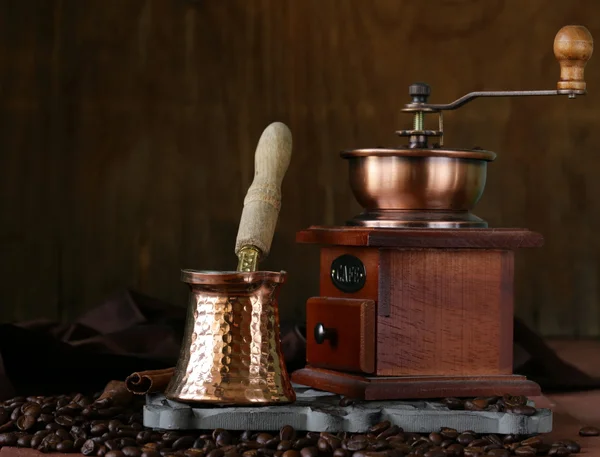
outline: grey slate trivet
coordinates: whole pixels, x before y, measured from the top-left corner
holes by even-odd
[[[371,425],[387,420],[409,432],[427,433],[438,430],[442,427],[451,427],[460,431],[471,430],[477,433],[518,434],[526,435],[551,432],[552,428],[552,412],[547,409],[539,409],[535,415],[527,417],[508,413],[464,411],[451,411],[442,404],[428,401],[363,401],[344,407],[339,406],[340,396],[296,385],[297,400],[295,404],[276,406],[252,407],[204,407],[192,406],[168,400],[162,395],[148,395],[143,412],[144,426],[164,430],[207,430],[219,428],[232,430],[275,431],[288,424],[301,431],[332,432],[345,431],[355,433],[365,432]]]

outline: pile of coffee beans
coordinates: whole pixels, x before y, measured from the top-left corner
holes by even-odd
[[[444,398],[443,402],[449,409],[454,410],[482,411],[501,412],[505,412],[519,415],[532,416],[537,412],[536,408],[528,405],[528,398],[524,396],[517,396],[505,395],[501,397],[479,397],[472,399]]]
[[[567,440],[546,443],[540,436],[494,435],[482,435],[468,431],[460,433],[447,427],[429,434],[408,433],[386,421],[376,425],[361,434],[316,432],[300,433],[290,426],[284,426],[278,431],[252,432],[234,432],[225,430],[161,432],[143,427],[141,413],[143,397],[124,405],[119,405],[110,398],[77,394],[51,397],[16,397],[0,404],[0,445],[35,449],[44,452],[82,453],[86,456],[113,457],[394,457],[477,457],[487,455],[496,457],[545,455],[561,457],[580,452],[580,447],[575,441]],[[523,406],[522,400],[506,397],[485,403],[476,399],[463,401],[460,407],[466,409],[472,405],[485,410],[495,404],[504,410]],[[446,403],[458,408],[459,402],[447,398]],[[594,432],[589,426],[586,437]]]

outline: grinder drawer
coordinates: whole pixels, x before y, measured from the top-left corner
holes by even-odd
[[[375,302],[371,300],[312,297],[307,302],[307,364],[311,366],[355,372],[371,373],[375,372]]]

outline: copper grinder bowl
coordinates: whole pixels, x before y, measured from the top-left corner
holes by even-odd
[[[485,188],[488,162],[494,160],[496,156],[493,152],[480,150],[428,149],[388,149],[378,148],[347,151],[342,152],[341,156],[349,161],[349,176],[350,186],[357,201],[365,209],[364,213],[349,221],[347,225],[361,225],[383,227],[421,226],[430,227],[486,227],[486,223],[470,213],[481,197]]]

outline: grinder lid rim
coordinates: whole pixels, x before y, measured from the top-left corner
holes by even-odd
[[[374,157],[441,157],[463,159],[471,159],[489,161],[495,160],[496,156],[494,152],[481,149],[474,149],[470,150],[466,149],[438,148],[365,148],[363,149],[347,150],[340,152],[341,158]]]

